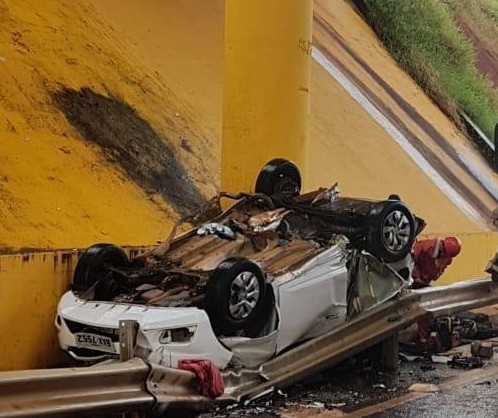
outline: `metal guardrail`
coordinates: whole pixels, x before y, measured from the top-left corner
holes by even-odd
[[[494,133],[494,139],[488,138],[474,121],[467,114],[462,111],[459,111],[460,117],[467,131],[468,136],[472,139],[479,149],[484,157],[487,159],[495,171],[498,171],[498,154],[497,150],[498,132],[498,122],[495,126]]]
[[[425,312],[419,306],[420,296],[410,293],[375,308],[357,317],[334,330],[322,336],[309,341],[265,363],[260,370],[263,380],[250,387],[234,386],[226,388],[226,396],[236,400],[254,396],[273,387],[282,387],[290,384],[310,374],[331,366],[346,358],[358,353],[375,344],[391,336],[412,323]]]
[[[125,362],[79,368],[9,372],[0,373],[0,418],[9,418],[74,416],[91,413],[97,415],[112,412],[145,411],[163,414],[168,411],[189,410],[201,410],[212,404],[209,399],[196,395],[194,374],[185,371],[149,365],[145,361],[135,358]],[[408,291],[394,299],[358,316],[330,332],[300,345],[265,363],[257,370],[232,371],[225,373],[225,394],[219,401],[238,401],[260,395],[268,390],[288,385],[310,374],[330,366],[379,342],[393,336],[400,330],[408,326],[421,316],[447,314],[480,307],[498,302],[498,285],[488,279],[457,283],[445,286]]]
[[[419,294],[421,298],[421,307],[428,313],[434,316],[448,314],[474,309],[496,303],[498,303],[498,285],[489,279],[479,279],[454,283],[450,285],[444,286],[429,287],[424,289],[420,289],[414,292]]]
[[[194,406],[205,407],[212,403],[207,399],[197,395],[194,385],[195,379],[193,373],[185,371],[160,367],[152,367],[142,360],[135,358],[128,361],[88,367],[20,371],[0,373],[0,418],[71,417],[91,414],[96,417],[102,414],[133,411],[162,413],[167,410],[183,409],[187,404],[191,410]]]
[[[156,401],[153,396],[144,389],[144,382],[150,373],[150,367],[143,361],[136,358],[127,362],[110,364],[98,367],[66,368],[62,369],[32,370],[13,372],[4,372],[0,374],[0,418],[59,416],[73,416],[89,410],[98,414],[116,411],[139,411],[147,409]]]
[[[282,387],[316,371],[328,367],[377,343],[395,334],[400,330],[410,325],[418,318],[424,315],[434,316],[453,313],[477,308],[498,302],[498,285],[487,279],[463,282],[417,290],[413,290],[358,317],[322,336],[314,339],[291,350],[266,363],[261,367],[259,376],[253,373],[243,373],[237,376],[229,375],[226,384],[225,397],[238,401],[244,398],[251,397],[274,387]]]
[[[460,111],[459,113],[469,133],[472,137],[480,142],[484,143],[488,148],[490,148],[493,153],[495,152],[495,142],[488,138],[474,121],[465,113]]]

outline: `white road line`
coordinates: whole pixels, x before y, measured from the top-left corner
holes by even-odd
[[[481,156],[472,150],[461,149],[463,150],[455,149],[460,160],[469,170],[473,175],[481,184],[491,194],[495,200],[498,200],[498,187],[494,179],[494,173]]]
[[[442,192],[448,198],[463,212],[472,220],[486,226],[486,221],[458,191],[442,177],[439,173],[419,151],[414,147],[406,136],[382,113],[379,110],[371,100],[363,94],[361,90],[335,65],[319,50],[313,46],[312,55],[316,62],[320,64],[324,70],[336,80],[360,106],[372,117],[422,170]]]

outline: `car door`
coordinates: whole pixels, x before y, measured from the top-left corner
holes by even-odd
[[[321,253],[308,262],[299,269],[288,273],[275,280],[273,284],[279,307],[281,320],[277,344],[277,352],[296,342],[307,333],[335,307],[346,307],[347,274],[343,250],[338,246],[333,246]]]

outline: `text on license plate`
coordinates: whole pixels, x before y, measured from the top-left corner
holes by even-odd
[[[85,348],[96,349],[107,352],[112,353],[116,352],[114,345],[110,337],[89,333],[75,333],[76,345],[81,348]]]

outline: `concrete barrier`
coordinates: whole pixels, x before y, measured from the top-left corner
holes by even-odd
[[[69,286],[72,272],[76,264],[78,255],[76,250],[66,251],[47,252],[4,255],[0,256],[0,371],[53,366],[62,361],[62,355],[58,347],[54,321],[57,303],[60,297]]]

